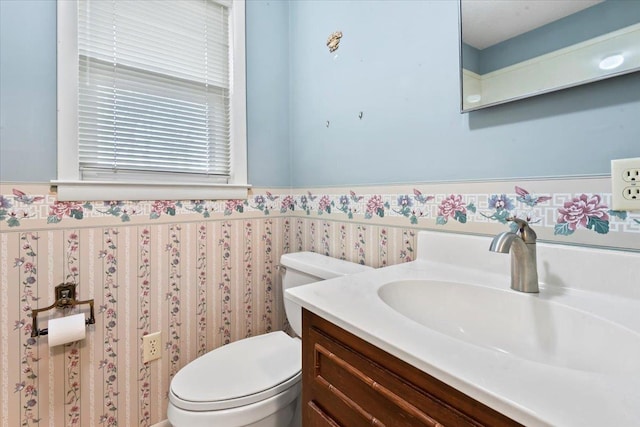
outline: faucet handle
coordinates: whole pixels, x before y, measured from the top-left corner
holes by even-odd
[[[514,222],[517,226],[520,233],[521,237],[525,243],[532,244],[536,244],[537,236],[535,232],[529,225],[528,221],[512,216],[507,218],[505,220]]]

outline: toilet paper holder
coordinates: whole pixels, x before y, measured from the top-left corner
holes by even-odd
[[[78,305],[85,304],[89,304],[90,308],[90,314],[89,318],[85,319],[85,325],[95,324],[94,307],[94,299],[80,301],[76,300],[76,284],[72,283],[62,283],[55,287],[56,302],[47,307],[32,310],[32,324],[31,337],[43,336],[48,334],[48,328],[38,329],[37,322],[37,314],[40,312],[47,311],[54,308],[69,308]]]

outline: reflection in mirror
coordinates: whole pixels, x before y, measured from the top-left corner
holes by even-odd
[[[462,112],[469,111],[631,72],[640,70],[640,0],[460,0]]]

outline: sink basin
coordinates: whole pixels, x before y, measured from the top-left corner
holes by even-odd
[[[527,426],[640,426],[640,285],[640,252],[613,251],[591,247],[537,243],[537,262],[539,282],[543,284],[538,294],[526,294],[509,289],[511,256],[489,252],[491,237],[452,232],[421,230],[417,238],[416,258],[412,261],[290,289],[285,292],[285,297],[300,304],[304,308],[520,423]]]
[[[542,294],[534,295],[476,285],[432,280],[404,280],[384,284],[378,290],[378,295],[384,303],[400,314],[427,328],[474,345],[530,361],[568,369],[600,373],[626,375],[640,373],[640,335],[619,325],[586,312],[553,302]]]

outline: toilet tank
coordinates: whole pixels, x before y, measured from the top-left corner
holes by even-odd
[[[283,291],[293,287],[329,279],[336,277],[350,274],[354,274],[372,269],[372,267],[366,266],[351,262],[329,257],[324,255],[312,252],[296,252],[298,253],[283,254],[280,260],[280,264],[284,269],[282,280],[282,285]],[[292,328],[298,336],[302,336],[302,309],[298,304],[285,298],[284,302],[287,318]]]

